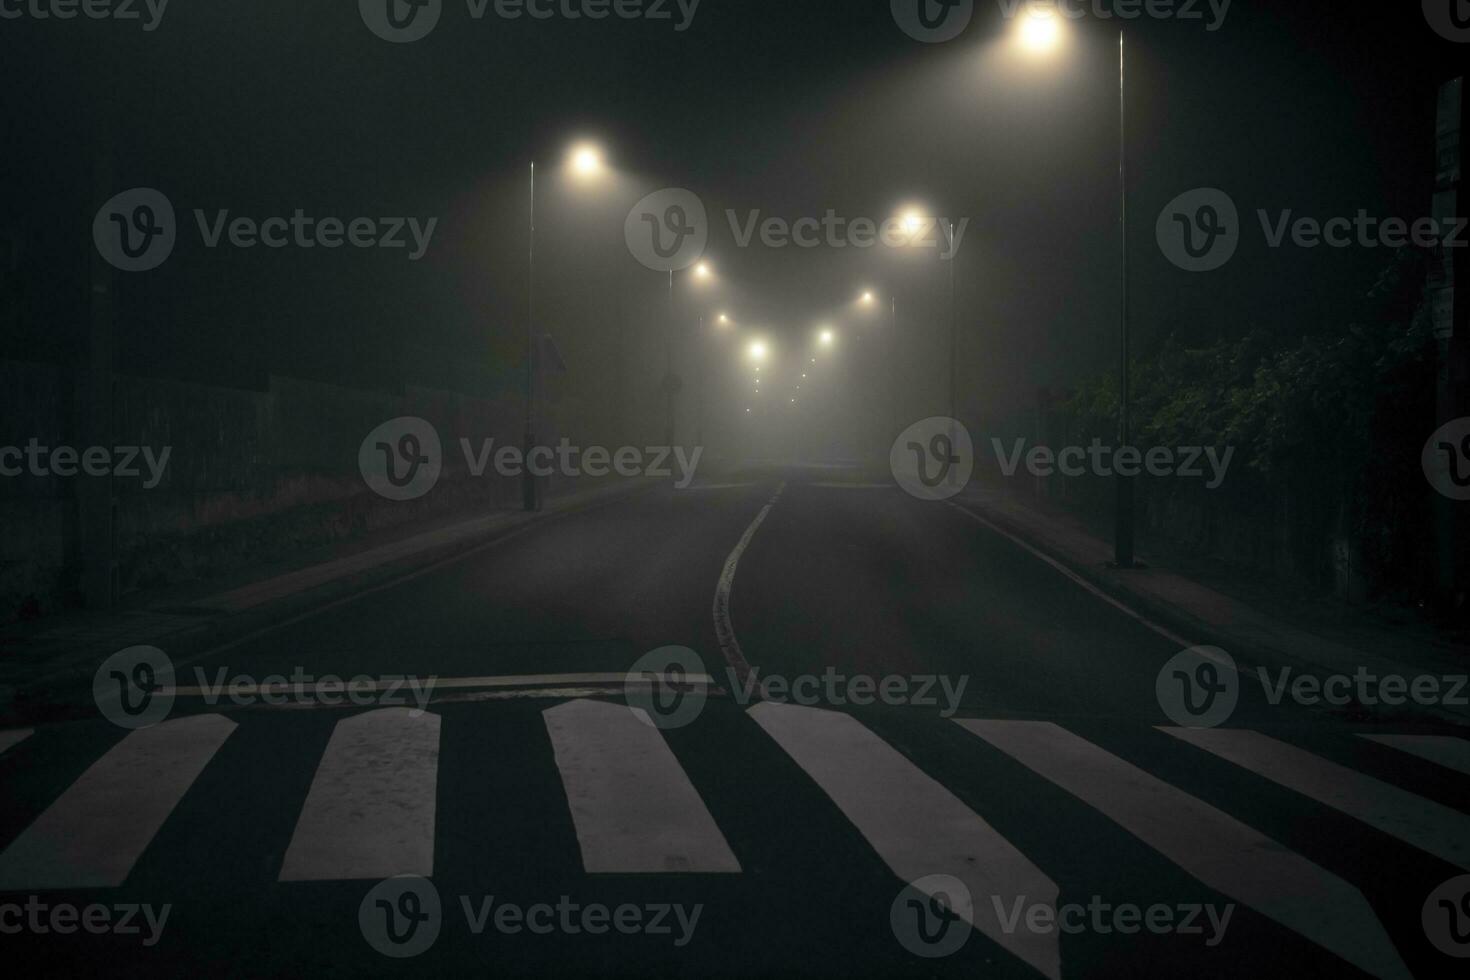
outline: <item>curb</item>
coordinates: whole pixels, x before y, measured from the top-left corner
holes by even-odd
[[[1246,668],[1274,664],[1285,664],[1313,672],[1336,672],[1338,668],[1328,667],[1293,652],[1247,640],[1207,623],[1178,607],[1129,589],[1125,573],[1081,562],[1037,538],[995,508],[972,499],[964,505],[1069,570],[1113,599],[1198,645],[1216,646],[1230,653],[1246,675]],[[1383,707],[1354,704],[1345,709],[1364,712],[1371,720],[1383,722],[1413,720],[1404,716],[1426,716],[1463,727],[1470,724],[1470,706],[1430,705],[1413,704]],[[1317,705],[1325,710],[1344,710],[1336,705]]]
[[[499,542],[539,524],[603,506],[663,485],[655,482],[641,482],[592,491],[582,500],[568,500],[559,507],[553,499],[540,512],[507,512],[504,524],[474,535],[359,571],[346,573],[340,578],[233,613],[221,612],[200,623],[162,634],[136,636],[126,645],[143,644],[165,647],[176,666],[183,666],[221,646],[242,641],[255,634],[370,590],[386,587],[409,576]],[[37,676],[0,693],[0,726],[62,720],[81,704],[91,705],[90,685],[98,657],[86,656],[73,663]],[[97,652],[100,657],[112,653],[114,645]]]

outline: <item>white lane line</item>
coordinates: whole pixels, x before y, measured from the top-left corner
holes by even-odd
[[[585,870],[589,873],[741,872],[739,862],[664,738],[641,709],[590,700],[573,700],[542,712],[574,822]]]
[[[1164,732],[1300,794],[1346,814],[1404,842],[1462,868],[1470,869],[1470,816],[1265,735],[1247,730],[1163,728]]]
[[[978,910],[955,895],[952,910],[993,941],[1049,977],[1060,976],[1059,936],[1025,929],[1007,931],[990,909],[992,897],[1001,897],[1004,908],[1011,908],[1019,897],[1055,909],[1058,886],[969,807],[861,723],[845,713],[765,701],[748,709],[748,713],[831,798],[895,874],[909,884],[930,875],[946,875],[960,879],[980,906]]]
[[[122,884],[147,846],[207,764],[237,725],[223,716],[211,714],[181,718],[131,733],[93,764],[0,855],[0,890],[114,887]]]
[[[683,488],[675,488],[676,494],[697,491],[708,491],[746,488],[759,485],[755,482],[738,482],[734,483],[696,484]]]
[[[1214,807],[1166,783],[1051,722],[955,719],[957,723],[1097,810],[1207,886],[1285,926],[1363,970],[1379,977],[1408,978],[1410,973],[1364,897],[1355,887]]]
[[[608,685],[622,687],[628,682],[626,673],[571,673],[567,674],[511,675],[453,678],[415,678],[421,689],[428,688],[435,690],[573,685]],[[164,689],[178,696],[193,697],[243,695],[284,696],[288,694],[344,696],[343,682],[294,684],[284,679],[279,682],[260,684],[227,682],[223,688],[193,686]],[[393,690],[406,696],[413,693],[413,688],[401,678],[364,678],[350,681],[355,689],[366,692]],[[709,674],[690,674],[684,681],[692,685],[711,685],[715,681]]]
[[[831,482],[813,482],[804,484],[800,486],[829,489],[853,489],[876,490],[887,490],[898,489],[894,483],[853,483]]]
[[[1409,735],[1382,735],[1364,734],[1360,737],[1419,757],[1463,774],[1470,775],[1470,741],[1455,736]]]
[[[427,877],[433,874],[438,763],[441,717],[431,713],[419,714],[408,708],[383,708],[344,719],[335,726],[312,783],[283,862],[279,881],[307,881],[377,879],[409,874]]]
[[[33,733],[33,729],[17,729],[0,732],[0,755],[26,739]]]
[[[952,508],[1026,551],[1099,599],[1181,648],[1188,648],[1196,645],[1177,634],[1154,622],[1110,596],[1058,562],[1023,540],[976,513],[952,501],[946,501]],[[1241,676],[1249,676],[1244,671]],[[1222,662],[1222,666],[1231,666]]]
[[[718,643],[730,668],[735,671],[737,680],[743,684],[749,676],[751,668],[743,653],[735,633],[730,612],[731,593],[738,563],[757,531],[779,499],[787,484],[782,480],[774,493],[745,531],[725,562],[715,593],[713,604],[714,627]]]

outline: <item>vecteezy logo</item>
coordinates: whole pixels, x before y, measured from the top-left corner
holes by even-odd
[[[1421,923],[1426,935],[1434,946],[1445,955],[1457,958],[1470,958],[1470,875],[1462,875],[1444,882],[1429,895],[1421,909]]]
[[[948,875],[936,874],[921,878],[905,886],[890,906],[890,927],[901,945],[914,955],[926,958],[938,958],[952,955],[965,945],[971,931],[972,897],[964,882]]]
[[[708,699],[707,688],[708,681],[703,661],[694,650],[680,646],[666,646],[649,652],[638,658],[625,676],[624,691],[627,703],[644,722],[660,729],[675,729],[691,724],[702,712]]]
[[[174,210],[168,198],[159,191],[149,188],[135,188],[115,195],[101,207],[94,218],[93,229],[94,242],[101,256],[111,265],[125,272],[140,272],[156,268],[169,257],[176,243],[177,231]]]
[[[1211,728],[1223,723],[1234,713],[1239,697],[1239,675],[1233,657],[1217,647],[1201,646],[1187,649],[1173,656],[1160,671],[1156,679],[1156,696],[1161,709],[1177,725],[1188,728]]]
[[[905,33],[916,40],[927,43],[940,43],[952,40],[965,31],[971,22],[974,10],[974,0],[891,0],[891,7],[894,20]]]
[[[358,921],[362,935],[373,948],[386,956],[399,959],[414,957],[428,950],[438,938],[442,921],[441,898],[432,882],[417,875],[400,875],[380,882],[367,893],[359,906]]]
[[[1156,226],[1156,236],[1163,254],[1177,267],[1192,272],[1205,272],[1220,268],[1232,258],[1239,244],[1241,232],[1237,209],[1232,199],[1222,191],[1212,188],[1201,188],[1186,192],[1172,200],[1160,213]]]
[[[378,37],[393,43],[410,43],[421,39],[429,34],[436,26],[442,13],[442,0],[359,0],[359,9],[364,24]]]
[[[685,189],[671,188],[655,192],[640,200],[628,214],[625,224],[625,239],[630,252],[642,265],[655,271],[670,272],[687,268],[702,258],[708,242],[709,228],[706,209],[698,196]]]
[[[1470,42],[1470,0],[1421,0],[1426,20],[1434,31],[1446,39],[1457,42]]]
[[[443,457],[439,436],[432,424],[420,417],[398,417],[377,427],[364,439],[359,452],[359,468],[364,480],[372,491],[390,500],[401,501],[416,499],[425,495],[435,486],[441,474]]]
[[[1459,501],[1470,500],[1470,417],[1463,417],[1445,424],[1432,435],[1426,443],[1421,456],[1421,465],[1426,477],[1435,490],[1448,498]]]
[[[934,501],[946,499],[955,495],[965,488],[972,476],[974,464],[973,444],[968,430],[956,420],[941,415],[925,419],[907,428],[894,442],[890,451],[890,467],[895,480],[903,490],[920,499]]]
[[[93,686],[94,702],[104,717],[114,724],[127,729],[140,729],[159,723],[170,713],[173,704],[174,670],[171,660],[159,648],[141,644],[118,651],[104,660],[94,675]]]

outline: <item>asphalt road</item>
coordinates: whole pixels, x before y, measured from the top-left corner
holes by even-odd
[[[1432,890],[1470,869],[1470,790],[1463,739],[1430,723],[1370,728],[1331,713],[1273,706],[1248,678],[1223,726],[1179,731],[1163,708],[1157,679],[1189,640],[1120,609],[956,504],[920,501],[847,471],[754,469],[683,491],[656,489],[540,521],[474,552],[178,666],[168,721],[136,732],[99,720],[42,727],[0,751],[0,949],[36,973],[295,975],[1161,976],[1450,975],[1460,963],[1436,948],[1421,916]],[[224,679],[292,676],[438,679],[427,701],[387,679],[354,706],[329,687],[277,707],[188,692]],[[622,679],[647,653],[671,646],[696,682],[625,689]],[[131,904],[170,912],[162,927],[91,935],[66,910],[115,922]],[[1429,903],[1444,923],[1470,930],[1466,915]],[[1414,741],[1385,745],[1364,734],[1413,735]]]

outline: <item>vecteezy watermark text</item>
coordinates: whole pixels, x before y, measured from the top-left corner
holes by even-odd
[[[1300,706],[1363,707],[1401,707],[1406,705],[1464,707],[1470,702],[1470,674],[1421,675],[1381,674],[1361,665],[1352,673],[1313,674],[1296,672],[1290,666],[1273,670],[1260,665],[1254,672],[1269,704],[1276,706],[1287,700]],[[1234,713],[1239,699],[1241,669],[1227,652],[1215,647],[1194,647],[1173,655],[1156,676],[1156,694],[1162,711],[1180,727],[1211,728],[1226,723]]]
[[[565,936],[618,934],[665,937],[678,949],[691,943],[704,910],[703,904],[661,903],[625,903],[610,905],[598,902],[579,902],[564,894],[554,902],[516,903],[488,895],[458,895],[458,906],[469,934],[478,937],[490,931],[503,935]],[[401,959],[420,955],[435,943],[444,925],[444,904],[432,881],[415,875],[402,875],[379,882],[364,897],[358,909],[358,925],[367,944],[386,956]]]
[[[338,249],[345,246],[357,249],[407,250],[408,261],[418,261],[426,254],[439,218],[315,216],[298,207],[289,215],[258,217],[235,214],[229,209],[192,211],[202,245],[210,250],[228,246],[237,249]],[[173,252],[179,233],[175,211],[168,197],[156,189],[141,187],[118,193],[99,208],[93,223],[93,240],[101,256],[116,268],[130,272],[148,271],[161,265]]]
[[[141,936],[141,946],[152,947],[159,942],[172,910],[172,904],[163,904],[156,908],[150,904],[124,903],[109,905],[94,903],[83,906],[67,903],[48,903],[31,894],[23,904],[17,901],[0,902],[0,934],[71,935],[80,932],[97,935]]]
[[[1089,933],[1100,935],[1118,934],[1129,935],[1145,932],[1153,934],[1206,935],[1206,924],[1210,928],[1204,945],[1213,948],[1221,942],[1235,910],[1234,902],[1221,907],[1212,903],[1152,904],[1146,907],[1131,903],[1111,903],[1094,894],[1086,904],[1065,903],[1054,906],[1049,903],[1028,901],[1024,895],[1008,902],[999,896],[991,896],[990,904],[1002,931],[1009,935],[1021,930],[1036,934],[1062,933],[1071,935]]]
[[[682,33],[691,27],[701,0],[463,0],[468,20],[479,22],[490,16],[509,21],[522,20],[545,21],[554,19],[600,21],[610,18],[627,21],[638,20],[659,24],[672,24],[674,32]],[[424,38],[434,30],[444,12],[445,0],[359,0],[359,11],[365,25],[377,36],[392,43],[410,43]]]
[[[941,717],[950,718],[959,710],[970,678],[934,674],[898,675],[845,674],[828,665],[822,674],[762,674],[757,667],[743,674],[730,666],[723,671],[723,687],[742,708],[759,700],[813,707],[861,707],[875,705],[939,708]],[[628,705],[641,711],[640,717],[658,728],[676,728],[691,724],[700,714],[707,701],[709,689],[719,675],[708,675],[702,658],[688,647],[668,646],[651,651],[636,660],[624,678],[624,692]]]
[[[1015,476],[1022,462],[1033,477],[1048,477],[1058,472],[1065,477],[1079,477],[1090,474],[1101,477],[1147,475],[1157,477],[1201,478],[1206,476],[1201,460],[1209,462],[1210,478],[1204,486],[1213,491],[1223,483],[1235,450],[1228,446],[1222,454],[1214,446],[1153,447],[1146,450],[1131,446],[1116,448],[1103,445],[1100,438],[1094,438],[1088,447],[1075,445],[1056,450],[1046,446],[1034,446],[1027,452],[1025,439],[1015,439],[1009,456],[1000,438],[992,438],[992,447],[1002,472],[1007,477]]]
[[[1215,32],[1223,27],[1233,0],[997,0],[1003,17],[1009,20],[1019,17],[1055,14],[1069,20],[1081,20],[1089,17],[1104,21],[1115,19],[1128,21],[1143,18],[1158,20],[1175,20],[1187,22],[1203,21],[1207,32]]]
[[[313,675],[298,666],[289,675],[275,674],[258,679],[246,674],[230,674],[229,667],[220,667],[208,675],[203,667],[194,667],[195,687],[173,689],[176,695],[195,695],[211,707],[225,701],[241,707],[259,704],[276,707],[292,705],[309,706],[399,707],[415,704],[409,715],[417,718],[427,710],[438,680],[437,676],[422,677],[394,674],[377,676],[358,675],[348,678],[332,674]]]
[[[18,477],[25,474],[37,477],[53,476],[67,478],[78,476],[136,478],[143,475],[136,463],[141,458],[148,474],[141,485],[146,489],[153,489],[161,482],[173,448],[166,446],[156,452],[153,447],[125,446],[106,447],[94,446],[81,449],[70,446],[49,447],[41,445],[38,438],[32,436],[24,446],[0,446],[0,477]]]
[[[868,249],[879,245],[892,249],[909,248],[937,249],[942,261],[954,260],[962,245],[970,219],[962,218],[952,222],[944,217],[892,218],[881,221],[866,217],[846,218],[829,209],[822,218],[809,216],[790,219],[777,216],[762,217],[761,210],[751,210],[742,218],[735,210],[727,210],[726,215],[734,241],[739,248],[748,248],[758,233],[760,245],[774,249],[793,247],[811,249],[820,247]]]
[[[1411,246],[1426,249],[1453,249],[1465,247],[1470,241],[1466,234],[1470,219],[1446,214],[1411,218],[1375,216],[1360,208],[1353,217],[1342,215],[1325,218],[1298,215],[1290,208],[1273,213],[1259,208],[1255,213],[1266,246],[1275,250],[1290,245],[1301,249],[1332,248],[1394,249]],[[1209,272],[1223,267],[1234,255],[1244,235],[1243,223],[1232,197],[1217,188],[1197,188],[1179,195],[1162,209],[1156,223],[1156,238],[1162,252],[1174,265],[1189,272]]]
[[[528,451],[515,444],[497,444],[494,438],[481,439],[477,445],[467,437],[459,440],[465,470],[473,478],[482,478],[491,470],[500,477],[516,478],[526,473],[542,478],[557,475],[569,478],[606,476],[664,478],[676,477],[675,488],[684,490],[693,482],[704,449],[699,446],[688,452],[682,446],[621,447],[614,450],[599,446],[577,447],[564,437],[556,446],[538,445]],[[422,418],[407,416],[388,421],[370,432],[359,447],[359,471],[369,488],[387,499],[401,501],[421,498],[435,486],[444,470],[444,451],[436,427]]]
[[[93,20],[138,21],[144,32],[153,32],[159,27],[170,0],[0,0],[0,19],[9,20],[29,19],[36,20],[71,20],[80,16]]]
[[[407,707],[411,702],[410,717],[419,717],[427,710],[437,683],[437,676],[385,675],[377,677],[358,675],[348,678],[332,674],[312,675],[301,667],[259,678],[220,667],[210,671],[198,666],[193,669],[195,686],[176,686],[173,660],[157,647],[141,645],[114,652],[100,664],[93,678],[93,700],[104,717],[118,726],[135,730],[156,724],[167,718],[177,697],[196,697],[212,707],[226,701],[240,707],[263,705],[274,707],[297,706]]]

